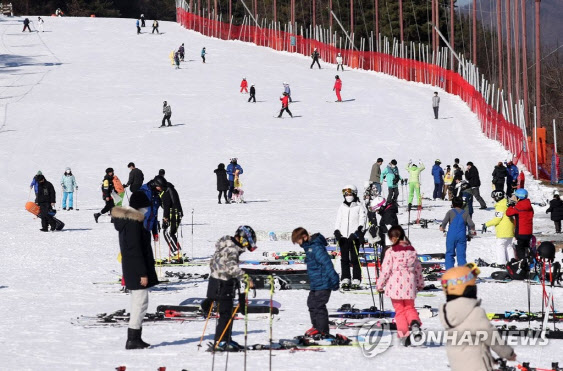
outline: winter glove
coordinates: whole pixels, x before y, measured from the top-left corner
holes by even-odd
[[[363,226],[360,226],[358,227],[356,232],[358,233],[356,234],[362,234]]]
[[[339,241],[343,237],[340,231],[339,230],[335,230],[334,232],[334,236],[337,241]]]
[[[482,234],[487,232],[487,228],[486,224],[482,224],[482,228],[481,230]]]
[[[154,234],[153,237],[154,242],[158,242],[159,240],[159,236],[158,234]]]
[[[369,229],[370,236],[371,235],[374,239],[377,236],[378,232],[378,227],[372,225]]]
[[[162,223],[162,228],[165,230],[167,230],[169,226],[169,223],[165,218]]]

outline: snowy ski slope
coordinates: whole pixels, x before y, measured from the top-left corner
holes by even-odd
[[[422,160],[428,168],[422,174],[423,194],[431,196],[433,185],[430,169],[436,158],[449,165],[455,157],[476,163],[483,182],[481,193],[490,206],[491,174],[495,162],[508,158],[500,145],[482,136],[476,116],[457,98],[441,92],[440,120],[433,120],[431,102],[433,87],[399,81],[384,75],[358,71],[339,72],[343,82],[342,99],[356,99],[342,104],[332,103],[335,66],[323,64],[323,70],[309,69],[310,59],[242,43],[210,39],[169,22],[161,22],[162,35],[136,34],[134,19],[47,18],[44,33],[21,33],[23,18],[0,18],[0,192],[2,196],[0,242],[1,277],[0,282],[0,370],[110,370],[122,364],[129,370],[153,370],[162,365],[173,371],[211,369],[211,354],[196,350],[204,323],[146,325],[142,336],[154,347],[144,351],[125,351],[126,328],[86,328],[71,325],[71,318],[129,307],[129,297],[119,292],[119,285],[95,285],[91,283],[117,279],[113,271],[119,271],[117,234],[106,216],[95,225],[92,215],[103,207],[99,186],[106,168],[111,166],[124,183],[128,177],[127,163],[133,160],[149,179],[162,168],[180,193],[186,215],[183,222],[183,242],[186,251],[197,256],[210,256],[216,240],[245,222],[258,230],[290,231],[299,225],[331,236],[343,185],[353,183],[361,189],[377,156],[388,162],[396,157],[402,176],[407,160]],[[325,353],[303,352],[296,355],[278,351],[273,359],[275,370],[348,370],[352,364],[359,368],[406,370],[448,370],[445,347],[406,349],[396,346],[374,359],[364,358],[358,348],[327,349]],[[59,211],[58,217],[67,224],[64,233],[40,234],[40,223],[22,208],[29,197],[28,184],[39,169],[55,187],[60,201],[60,178],[66,166],[71,166],[79,184],[78,211]],[[275,293],[283,311],[273,324],[275,339],[297,336],[310,327],[305,290]],[[217,205],[214,168],[236,156],[244,169],[243,180],[247,205]],[[488,312],[527,308],[526,286],[522,283],[500,284],[481,284],[478,289]],[[154,311],[159,304],[178,304],[182,299],[205,295],[206,283],[167,286],[151,293],[149,311]],[[434,224],[427,230],[411,228],[412,242],[420,252],[444,252],[445,240]],[[520,359],[543,367],[560,358],[561,343],[554,342],[543,348],[517,347]],[[468,258],[494,259],[494,233],[489,233],[469,243]],[[276,120],[283,81],[291,84],[294,119]],[[370,295],[347,295],[336,292],[332,294],[329,309],[351,302],[362,308],[371,305]],[[268,320],[250,322],[249,343],[267,343]],[[246,103],[247,95],[239,94],[239,84],[243,77],[256,86],[258,104]],[[173,68],[167,55],[184,42],[187,56],[179,71]],[[268,352],[250,352],[249,370],[265,369],[268,364]],[[163,99],[171,103],[173,128],[159,129]],[[262,242],[259,251],[298,250],[288,242]],[[433,210],[424,212],[422,217],[441,219],[450,205],[439,201]],[[542,208],[537,208],[539,232],[553,229]],[[427,304],[437,307],[444,301],[439,291],[436,296],[419,298],[417,305]],[[243,354],[229,355],[231,370],[242,370]],[[541,201],[549,192],[532,183],[532,200]],[[532,310],[540,310],[540,286],[532,287]],[[474,219],[478,226],[492,217],[493,212],[477,210]],[[242,342],[243,323],[235,323],[234,338]],[[207,267],[175,268],[177,271],[206,273]],[[440,329],[437,317],[425,321],[424,328]],[[207,46],[207,64],[200,63],[199,51]],[[217,367],[224,367],[225,356],[216,356]],[[209,327],[204,341],[211,341],[213,330]],[[563,297],[556,288],[556,305]],[[192,211],[194,216],[193,237],[190,228]],[[398,216],[405,224],[407,214]]]

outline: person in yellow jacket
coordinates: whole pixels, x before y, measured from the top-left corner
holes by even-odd
[[[443,198],[446,199],[446,194],[448,200],[451,201],[453,196],[452,193],[451,186],[453,182],[454,176],[452,171],[450,165],[447,165],[443,179],[444,181]]]
[[[416,192],[418,203],[418,205],[421,205],[420,182],[420,174],[425,168],[424,164],[420,161],[418,166],[412,163],[412,160],[410,160],[406,167],[409,174],[408,180],[409,188],[409,192],[408,203],[409,209],[411,208],[414,195],[415,191]]]
[[[512,245],[514,234],[514,224],[511,218],[505,214],[508,207],[508,201],[505,197],[504,190],[492,191],[491,197],[496,201],[495,208],[495,217],[483,225],[482,231],[486,231],[488,227],[494,226],[495,228],[497,240],[496,249],[496,261],[497,265],[506,265],[511,259],[515,257],[513,245]]]

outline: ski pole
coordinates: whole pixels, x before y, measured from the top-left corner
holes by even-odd
[[[366,269],[368,276],[369,285],[371,293],[373,303],[374,307],[376,306],[375,303],[375,301],[371,279],[369,271],[369,267],[367,264],[367,258],[366,261]],[[364,256],[366,256],[365,250],[365,246],[363,245],[362,244],[363,253],[364,251]]]
[[[198,345],[198,352],[201,347],[202,342],[205,334],[206,328],[208,324],[212,311],[214,304],[214,300],[211,304],[207,317],[205,323],[203,331],[201,336],[200,341]]]
[[[271,274],[270,276],[269,274],[268,279],[270,283],[270,294],[269,325],[269,370],[271,371],[272,369],[272,348],[273,326],[273,304],[274,282],[274,278]]]
[[[191,221],[191,245],[192,261],[194,258],[194,251],[193,253],[194,245],[194,210],[192,207],[191,216],[192,216]]]
[[[244,340],[244,370],[246,371],[247,369],[247,349],[248,327],[248,297],[250,285],[249,282],[249,275],[245,274],[243,278],[243,282],[245,283],[245,291],[244,289],[245,297],[245,319]]]
[[[75,204],[76,208],[74,209],[77,211],[79,211],[78,204],[78,189],[76,189],[76,193]]]
[[[214,349],[216,349],[223,338],[237,313],[240,306],[240,303],[238,303],[233,312],[233,313],[228,322],[220,337],[216,343],[214,347]]]

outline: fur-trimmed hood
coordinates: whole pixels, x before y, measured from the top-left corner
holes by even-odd
[[[144,219],[144,214],[136,209],[129,207],[114,207],[111,211],[112,221],[117,231],[121,231],[127,223],[136,222],[143,223]]]

